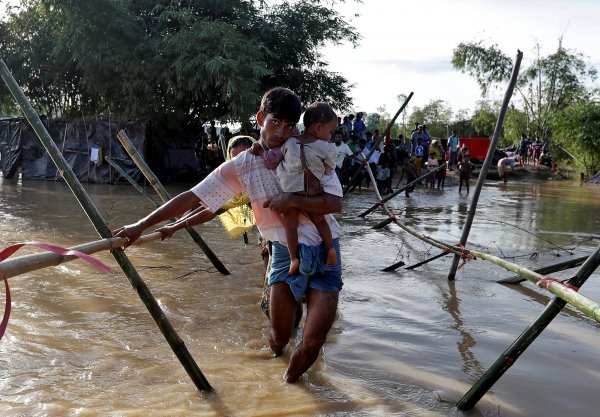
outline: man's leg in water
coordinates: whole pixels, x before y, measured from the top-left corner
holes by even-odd
[[[271,328],[269,335],[269,343],[273,352],[276,356],[280,356],[283,352],[284,347],[288,344],[293,330],[298,304],[293,295],[288,283],[282,281],[271,284],[269,305],[270,309]]]
[[[307,315],[301,343],[297,346],[291,356],[289,365],[285,375],[286,382],[296,382],[299,378],[317,359],[321,348],[325,343],[327,335],[335,320],[339,295],[339,292],[323,292],[310,288],[307,295]]]

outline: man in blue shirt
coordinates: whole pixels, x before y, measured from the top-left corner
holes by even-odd
[[[449,164],[449,168],[452,169],[456,166],[457,162],[458,147],[459,143],[459,139],[456,131],[454,129],[451,136],[448,139],[448,146],[450,151]]]

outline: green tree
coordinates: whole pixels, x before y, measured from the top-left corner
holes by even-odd
[[[459,109],[455,114],[450,124],[449,129],[450,131],[455,130],[460,137],[464,138],[477,137],[476,133],[472,127],[470,111],[466,109]]]
[[[545,57],[540,56],[540,46],[536,46],[533,62],[520,73],[517,84],[517,90],[524,110],[529,120],[530,133],[541,139],[548,139],[550,135],[550,120],[570,104],[584,98],[589,94],[586,88],[586,83],[595,80],[597,75],[596,69],[585,62],[585,58],[580,52],[568,50],[562,46],[562,39],[559,39],[558,47],[555,52]],[[473,43],[460,43],[453,52],[452,65],[457,69],[474,77],[478,83],[484,96],[493,88],[509,80],[513,61],[494,45],[486,48],[481,41]]]
[[[600,102],[589,100],[581,100],[563,109],[551,122],[553,131],[553,152],[560,154],[561,151],[574,159],[575,163],[588,174],[593,174],[600,169],[600,128]]]
[[[377,112],[368,113],[365,119],[365,123],[368,131],[374,132],[378,128],[383,135],[388,125],[391,120],[392,116],[389,114],[384,106],[377,107]],[[390,132],[391,138],[397,138],[401,131],[401,127],[395,122],[391,127]]]
[[[246,119],[256,111],[260,95],[269,88],[280,84],[292,88],[307,102],[324,99],[340,110],[349,107],[348,81],[339,74],[328,71],[319,51],[327,43],[356,42],[359,34],[336,12],[337,1],[316,0],[312,1],[273,2],[256,0],[191,0],[185,1],[151,0],[22,0],[20,7],[12,10],[6,20],[0,22],[0,49],[7,64],[34,104],[45,113],[56,115],[113,113],[125,117],[146,117],[175,125],[198,124],[213,118],[225,121]],[[0,90],[0,105],[6,102],[6,90]]]
[[[453,115],[451,107],[443,100],[438,99],[436,100],[432,100],[427,104],[422,107],[414,107],[409,117],[408,124],[410,126],[414,126],[416,122],[426,125],[429,135],[436,137],[447,137],[452,116]]]
[[[529,121],[526,112],[511,105],[507,111],[505,120],[503,126],[503,135],[500,142],[501,146],[519,145],[518,144],[522,135],[529,131]]]
[[[498,116],[498,112],[496,108],[487,101],[481,100],[477,102],[471,121],[471,124],[474,132],[477,137],[482,137],[486,138],[491,137],[494,131]]]

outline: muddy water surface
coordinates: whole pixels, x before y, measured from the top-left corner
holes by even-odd
[[[600,326],[571,307],[564,310],[469,414],[457,411],[453,405],[543,309],[551,295],[528,283],[502,287],[494,281],[512,274],[482,260],[471,261],[461,268],[454,283],[445,279],[452,259],[444,257],[413,271],[401,269],[388,274],[379,270],[401,260],[410,266],[439,252],[393,226],[378,231],[369,228],[384,218],[379,212],[364,219],[355,217],[374,202],[373,194],[367,189],[349,195],[339,219],[343,229],[342,250],[345,286],[341,294],[339,314],[320,359],[299,383],[291,385],[281,381],[289,357],[272,359],[266,341],[269,323],[259,307],[262,264],[255,245],[257,234],[250,234],[250,246],[227,238],[218,221],[196,228],[232,273],[226,277],[215,271],[186,234],[126,251],[217,393],[208,396],[197,391],[133,289],[108,252],[96,256],[113,267],[113,274],[103,274],[80,260],[11,278],[13,311],[8,330],[0,345],[0,414],[4,416],[281,416],[285,415],[308,416],[596,416],[598,405]],[[591,253],[600,242],[600,187],[576,183],[543,181],[485,185],[470,240],[477,249],[532,268]],[[52,182],[0,180],[0,248],[22,241],[40,240],[67,247],[99,238],[65,184]],[[390,206],[409,225],[430,236],[456,244],[467,214],[469,199],[458,195],[457,186],[449,177],[446,190],[417,190],[409,200],[399,195]],[[128,186],[84,185],[112,227],[132,222],[153,207]],[[600,302],[600,274],[595,272],[580,292]],[[573,271],[554,274],[556,278],[570,276]],[[173,194],[185,189],[180,186],[169,188]],[[24,248],[14,256],[37,251]]]

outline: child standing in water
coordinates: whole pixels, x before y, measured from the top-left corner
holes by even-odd
[[[337,115],[327,103],[321,102],[315,102],[306,109],[303,119],[304,131],[302,135],[288,139],[281,147],[283,159],[277,168],[276,172],[284,192],[290,192],[305,196],[315,196],[323,193],[320,181],[325,174],[329,174],[335,169],[337,152],[336,145],[328,141],[337,126]],[[296,209],[292,209],[283,213],[283,221],[286,231],[286,241],[291,260],[289,271],[290,276],[297,273],[300,265],[300,260],[298,252],[298,215],[306,214],[316,227],[324,243],[326,250],[326,265],[337,265],[337,257],[333,242],[330,228],[324,216],[311,213],[304,213]]]
[[[464,181],[466,188],[467,195],[469,193],[469,181],[471,174],[472,169],[472,165],[470,162],[470,155],[464,155],[461,160],[458,167],[459,169],[459,193],[461,193]]]

